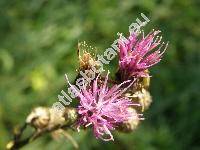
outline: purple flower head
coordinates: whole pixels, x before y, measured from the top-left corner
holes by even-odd
[[[153,31],[148,34],[149,35],[144,36],[140,39],[139,40],[138,34],[134,32],[130,34],[129,38],[126,40],[124,40],[121,35],[118,41],[119,53],[119,69],[121,76],[122,80],[126,80],[132,77],[147,77],[148,75],[147,71],[144,70],[146,70],[150,67],[156,64],[160,61],[162,56],[166,49],[168,44],[161,43],[162,37],[163,36],[156,36],[161,32],[159,31]],[[161,49],[165,44],[165,48],[161,53]]]
[[[110,130],[114,130],[116,125],[123,122],[136,115],[128,110],[128,107],[133,105],[140,106],[139,104],[135,104],[130,100],[127,98],[122,96],[122,95],[132,83],[125,89],[119,89],[122,85],[130,83],[130,81],[126,81],[119,85],[115,85],[109,89],[108,84],[108,73],[103,84],[96,83],[98,82],[98,77],[93,81],[92,86],[85,88],[84,88],[79,91],[78,92],[75,88],[76,94],[77,94],[80,101],[80,103],[77,109],[78,109],[79,119],[77,123],[77,130],[78,128],[78,131],[80,126],[89,127],[87,126],[92,126],[95,137],[98,138],[102,139],[105,141],[114,140],[114,139],[110,131]],[[72,88],[74,86],[69,83]]]

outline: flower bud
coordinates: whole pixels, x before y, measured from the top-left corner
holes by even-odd
[[[59,111],[56,111],[55,109],[43,107],[38,107],[34,109],[33,110],[28,116],[26,120],[26,123],[32,126],[38,130],[46,128],[50,128],[65,124],[65,118],[63,116],[63,112]]]
[[[90,50],[88,49],[93,49],[90,45],[90,47],[84,42],[86,41],[79,43],[78,42],[78,47],[79,63],[79,70],[88,70],[92,68],[94,65],[94,67],[97,66],[96,62],[92,55],[88,52]]]
[[[141,83],[143,88],[148,89],[150,85],[150,77],[142,77],[142,79]]]
[[[141,90],[137,91],[133,94],[129,93],[126,93],[125,97],[126,96],[135,102],[139,103],[142,107],[139,107],[142,109],[138,109],[143,112],[143,111],[147,110],[152,102],[152,98],[150,94],[146,89],[142,88]]]
[[[76,122],[77,118],[78,118],[78,114],[76,109],[71,107],[66,107],[64,113],[63,112],[63,117],[64,117],[67,124],[74,124],[72,123]]]
[[[118,128],[116,128],[120,131],[125,132],[130,132],[135,130],[139,124],[140,120],[144,119],[142,118],[140,118],[140,114],[138,114],[136,110],[134,108],[130,107],[129,109],[128,107],[128,111],[129,111],[133,114],[132,117],[131,117],[126,121],[122,122],[124,123],[119,124]]]
[[[141,77],[136,78],[136,80],[134,84],[132,89],[134,93],[135,92],[139,90],[142,90],[143,88],[148,89],[150,85],[150,80],[149,71],[147,70],[144,71],[146,75],[147,76]]]
[[[91,66],[94,65],[95,61],[92,57],[90,53],[85,52],[82,56],[79,56],[79,60],[80,70],[86,70],[91,69]]]
[[[46,127],[49,123],[50,119],[50,113],[48,108],[42,107],[38,107],[34,109],[33,110],[28,116],[26,120],[26,123],[29,124],[37,129],[41,129]]]

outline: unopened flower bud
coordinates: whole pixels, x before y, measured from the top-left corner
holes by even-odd
[[[137,108],[141,108],[140,111],[142,111],[142,112],[148,109],[150,105],[152,102],[152,98],[150,94],[146,89],[142,88],[141,90],[137,91],[133,94],[129,93],[126,93],[125,97],[126,96],[135,102],[139,103],[139,104],[142,106]]]
[[[48,128],[49,127],[50,128],[60,125],[64,125],[65,123],[65,118],[63,116],[63,111],[58,111],[52,108],[49,109],[50,113],[50,120]]]
[[[143,88],[148,89],[150,85],[150,77],[142,77],[142,82],[141,83]]]
[[[142,88],[148,89],[150,85],[150,80],[149,71],[147,70],[143,71],[145,72],[146,76],[142,77],[138,77],[135,82],[132,88],[133,93],[134,92],[144,89]]]
[[[48,108],[42,107],[38,107],[34,109],[33,110],[28,116],[26,120],[26,123],[29,124],[37,129],[41,129],[46,127],[49,123],[50,119],[50,113]]]
[[[85,42],[86,41],[79,43],[78,42],[78,47],[79,63],[79,70],[88,70],[92,68],[92,67],[96,67],[98,64],[96,62],[94,57],[88,52],[90,50],[88,49],[93,49],[92,47],[87,45]]]
[[[26,120],[26,123],[32,126],[38,130],[46,128],[50,128],[65,124],[65,118],[63,116],[63,112],[59,111],[56,111],[55,109],[44,107],[38,107],[34,109],[33,110],[28,116]]]
[[[81,57],[80,55],[79,60],[80,70],[85,70],[90,69],[93,64],[94,66],[95,61],[90,54],[91,53],[86,53],[88,52],[84,53]]]
[[[130,132],[135,130],[139,124],[140,120],[142,120],[144,119],[139,116],[142,114],[138,114],[136,110],[134,108],[130,107],[129,109],[128,107],[128,111],[129,111],[133,114],[132,117],[131,117],[126,121],[122,122],[124,123],[119,124],[118,128],[116,128],[120,131],[125,132]]]
[[[71,107],[66,107],[64,113],[63,112],[63,117],[64,117],[67,124],[74,124],[72,123],[76,122],[77,118],[78,118],[78,114],[76,109]]]

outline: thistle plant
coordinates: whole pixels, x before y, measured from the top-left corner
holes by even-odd
[[[7,144],[7,149],[17,149],[27,144],[41,136],[45,133],[57,133],[65,135],[71,141],[75,148],[78,148],[78,144],[73,139],[67,132],[68,128],[75,129],[74,131],[87,130],[92,127],[94,136],[98,139],[106,141],[111,141],[116,138],[111,134],[114,129],[120,132],[131,132],[135,130],[144,118],[143,116],[143,112],[148,109],[152,101],[152,99],[149,91],[150,79],[151,78],[149,69],[156,64],[159,63],[167,47],[167,44],[161,43],[162,36],[157,36],[161,31],[153,31],[145,36],[134,32],[130,34],[126,41],[120,36],[117,43],[118,51],[117,55],[119,59],[118,66],[118,70],[115,74],[115,78],[113,79],[109,77],[109,71],[102,72],[100,71],[95,73],[92,80],[89,82],[83,82],[81,89],[77,89],[72,85],[67,77],[67,82],[76,96],[76,100],[78,101],[78,105],[73,108],[66,105],[64,111],[56,111],[52,108],[44,107],[40,107],[34,108],[30,114],[28,115],[24,126],[16,131],[14,134],[14,139]],[[79,68],[76,70],[83,71],[89,69],[99,69],[100,67],[96,57],[85,48],[80,55],[80,50],[78,47],[78,52]],[[32,126],[35,130],[33,134],[26,138],[22,138],[22,134],[27,126]],[[75,81],[81,76],[79,72],[75,80]]]

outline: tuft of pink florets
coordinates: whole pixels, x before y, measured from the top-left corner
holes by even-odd
[[[121,35],[118,41],[119,53],[119,69],[121,76],[122,80],[128,79],[132,77],[148,77],[148,73],[144,70],[146,70],[150,67],[160,62],[162,56],[166,49],[168,44],[161,43],[162,37],[163,36],[156,36],[161,32],[159,31],[154,31],[153,29],[153,31],[148,34],[149,35],[143,36],[140,40],[138,34],[134,32],[130,34],[130,35],[127,40],[124,40]],[[164,45],[165,45],[164,51],[163,49],[161,53],[161,50]]]
[[[108,77],[108,73],[103,84],[97,84],[98,78],[98,77],[93,81],[93,85],[88,88],[84,88],[79,91],[74,88],[78,97],[80,101],[80,103],[77,109],[78,109],[79,119],[77,123],[77,130],[78,128],[78,131],[80,126],[89,127],[87,126],[92,126],[95,137],[98,138],[102,139],[105,141],[114,140],[114,139],[110,131],[115,129],[115,126],[119,123],[126,121],[133,116],[138,117],[133,113],[128,110],[129,106],[136,105],[140,106],[139,104],[135,104],[130,100],[127,98],[122,96],[122,95],[126,90],[128,87],[132,85],[132,83],[125,89],[121,90],[120,87],[124,84],[130,83],[130,81],[126,81],[119,85],[114,85],[113,87],[109,88],[107,84]],[[74,86],[69,83],[72,88]]]

